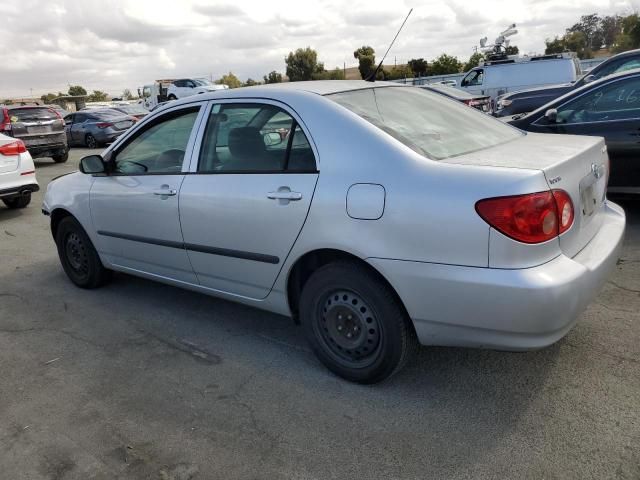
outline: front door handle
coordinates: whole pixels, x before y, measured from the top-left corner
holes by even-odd
[[[273,192],[269,192],[267,196],[269,199],[282,200],[294,201],[298,201],[302,199],[302,195],[300,192],[286,191],[275,191]]]

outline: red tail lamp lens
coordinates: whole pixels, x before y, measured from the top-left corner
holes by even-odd
[[[502,233],[520,242],[533,244],[547,241],[569,229],[573,222],[574,215],[572,202],[568,194],[561,190],[556,190],[522,195],[485,199],[476,203],[476,212],[491,226]]]

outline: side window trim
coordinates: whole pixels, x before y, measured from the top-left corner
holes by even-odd
[[[282,174],[295,173],[317,173],[320,169],[320,159],[316,145],[306,126],[297,113],[292,107],[285,103],[280,101],[261,98],[247,97],[245,98],[222,99],[209,101],[207,108],[203,109],[197,136],[191,157],[191,161],[187,171],[190,174],[199,174],[204,175],[217,173],[202,173],[198,172],[198,164],[208,121],[211,111],[216,105],[245,103],[250,104],[259,104],[272,105],[282,109],[285,112],[292,117],[295,123],[303,132],[313,152],[316,169],[302,172],[290,170],[274,171],[262,171],[258,172],[248,171],[240,171],[235,173],[244,174],[270,174],[278,173]],[[228,171],[224,173],[229,174],[233,172]]]
[[[180,116],[180,112],[185,111],[199,109],[198,113],[190,134],[188,142],[186,146],[182,166],[180,172],[159,172],[137,173],[113,173],[110,175],[119,176],[142,176],[165,175],[184,175],[188,170],[193,152],[196,139],[207,105],[205,102],[196,102],[178,106],[167,110],[163,110],[156,116],[152,115],[132,128],[135,130],[129,135],[123,135],[111,145],[104,155],[106,159],[115,161],[118,154],[131,142],[150,128],[162,122],[169,117]]]

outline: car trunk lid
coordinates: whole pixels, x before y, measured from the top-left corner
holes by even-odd
[[[599,137],[529,134],[521,138],[493,148],[443,160],[443,162],[455,164],[541,170],[550,189],[561,189],[568,193],[573,203],[575,215],[573,226],[559,237],[560,247],[565,255],[573,257],[592,239],[600,227],[605,198],[609,164],[604,140]]]

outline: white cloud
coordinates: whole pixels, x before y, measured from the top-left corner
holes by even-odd
[[[372,45],[379,55],[384,52],[410,7],[415,9],[386,62],[402,62],[415,57],[431,59],[445,52],[466,60],[482,35],[493,38],[510,23],[517,22],[520,33],[512,41],[524,52],[541,52],[545,39],[560,34],[584,13],[628,13],[637,8],[636,0],[530,0],[487,0],[481,3],[437,0],[401,0],[391,4],[386,0],[320,1],[280,0],[271,1],[143,0],[24,0],[3,5],[3,37],[10,48],[0,49],[0,98],[28,95],[31,87],[35,93],[66,91],[69,84],[81,84],[87,88],[119,93],[125,88],[133,89],[154,79],[176,76],[219,76],[231,70],[242,79],[257,78],[272,70],[285,72],[284,57],[289,51],[308,46],[316,49],[327,67],[355,64],[352,51],[362,45]]]

